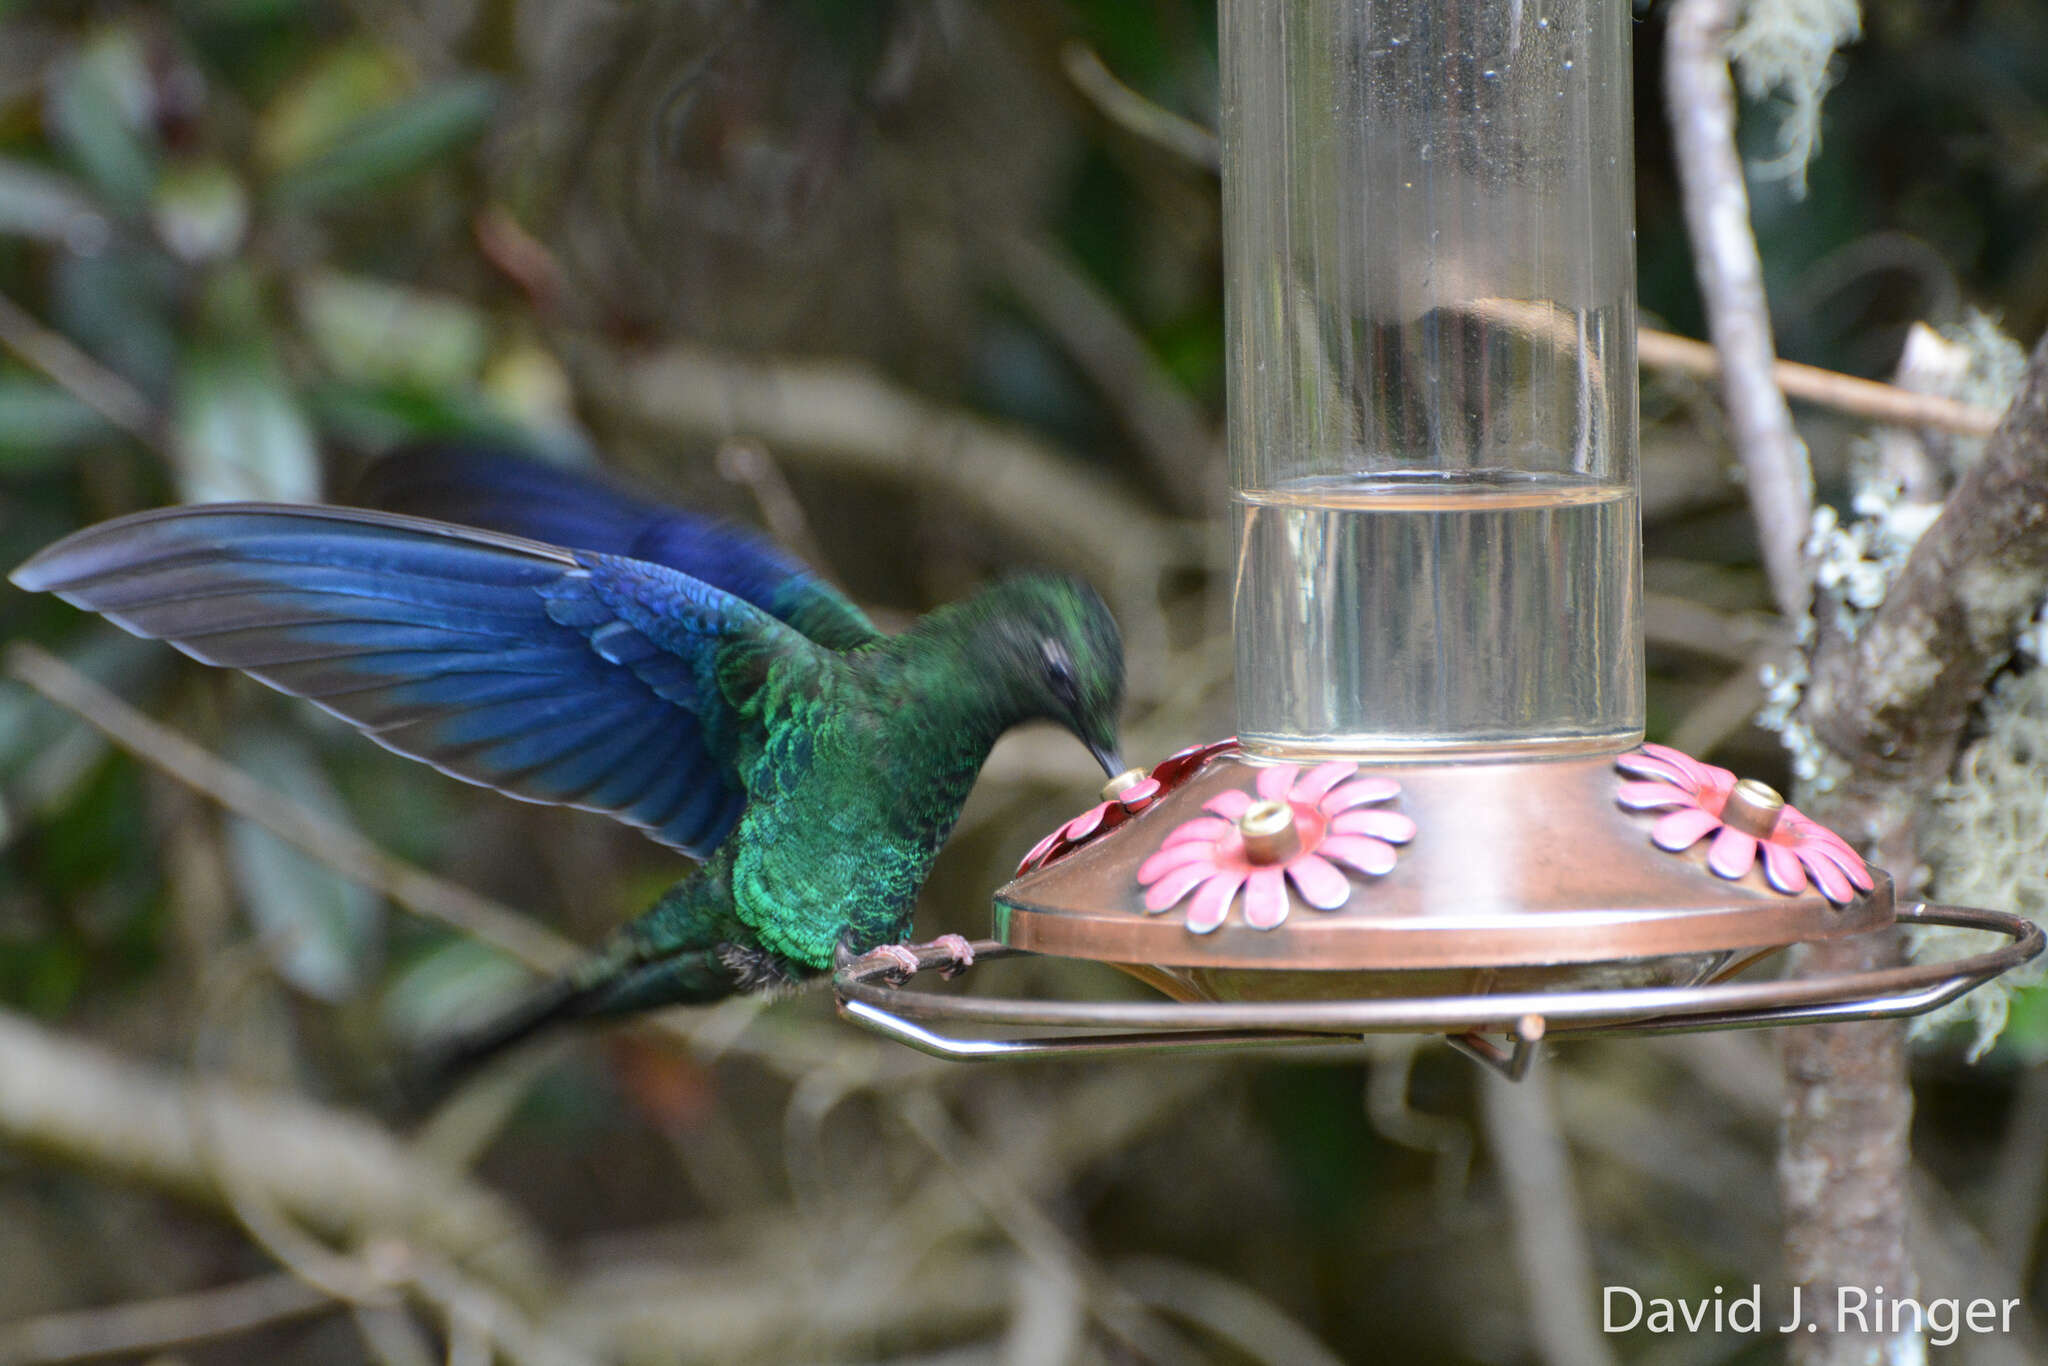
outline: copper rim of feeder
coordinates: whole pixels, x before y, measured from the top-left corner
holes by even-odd
[[[839,1010],[843,1016],[924,1052],[958,1061],[1082,1052],[1180,1052],[1346,1042],[1374,1033],[1446,1034],[1489,1063],[1502,1065],[1479,1035],[1497,1031],[1526,1046],[1541,1037],[1652,1034],[1890,1018],[1926,1013],[2042,953],[2043,928],[2011,912],[1918,903],[1898,909],[1897,923],[1991,932],[2009,939],[2003,946],[1954,960],[1850,973],[1670,987],[1463,995],[1405,999],[1203,1003],[1045,1001],[922,992],[884,983],[889,964],[867,959],[841,970],[834,980]],[[1118,1031],[1101,1035],[963,1039],[924,1029],[917,1021],[1027,1028]],[[977,963],[1021,952],[995,941],[975,944]],[[921,969],[950,964],[945,951],[926,945],[917,952]]]
[[[1894,919],[1890,882],[1874,869],[1875,888],[1839,908],[1813,888],[1790,896],[1769,885],[1761,863],[1739,879],[1722,878],[1708,868],[1709,839],[1680,854],[1657,848],[1649,838],[1658,814],[1620,807],[1615,755],[1467,763],[1396,763],[1361,767],[1360,774],[1393,778],[1402,789],[1384,808],[1411,816],[1420,827],[1380,878],[1348,871],[1349,897],[1333,911],[1312,908],[1289,888],[1289,913],[1276,929],[1254,929],[1235,908],[1212,933],[1188,928],[1189,898],[1161,913],[1148,913],[1137,869],[1183,823],[1204,816],[1203,803],[1232,787],[1253,795],[1262,763],[1240,752],[1222,755],[1110,831],[1019,876],[996,893],[996,938],[1014,948],[1146,967],[1314,970],[1501,969],[1699,955],[1751,955],[1789,944],[1880,930]],[[1733,820],[1768,832],[1783,801],[1760,783],[1731,798]]]

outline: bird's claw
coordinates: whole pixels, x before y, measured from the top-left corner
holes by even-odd
[[[975,948],[962,934],[941,934],[929,944],[882,944],[854,957],[851,946],[842,946],[836,956],[841,971],[850,971],[855,978],[877,972],[895,987],[900,987],[925,965],[917,952],[922,948],[934,948],[944,955],[935,965],[939,976],[950,981],[975,965]]]
[[[892,984],[900,986],[923,967],[918,948],[937,950],[944,958],[935,965],[942,978],[951,980],[975,962],[975,953],[971,942],[961,935],[949,933],[938,937],[924,945],[884,944],[858,956],[842,958],[842,964],[858,975],[868,972],[878,972]]]
[[[948,961],[938,966],[942,979],[952,980],[975,963],[975,954],[971,943],[959,934],[948,933],[940,936],[930,942],[928,946],[946,953]]]
[[[900,985],[921,968],[919,958],[914,949],[902,944],[884,944],[866,952],[853,962],[852,969],[855,974],[879,969],[882,975],[893,985]]]

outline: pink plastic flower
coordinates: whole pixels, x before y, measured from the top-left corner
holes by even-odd
[[[1662,849],[1682,852],[1710,835],[1714,838],[1706,859],[1710,869],[1722,878],[1737,879],[1749,873],[1761,855],[1768,884],[1792,896],[1805,891],[1810,881],[1831,903],[1841,907],[1875,886],[1864,860],[1840,837],[1786,804],[1767,834],[1760,837],[1728,825],[1722,816],[1738,780],[1732,772],[1693,759],[1669,747],[1648,743],[1616,760],[1617,767],[1635,779],[1620,783],[1618,801],[1632,810],[1664,810],[1651,829],[1651,840]]]
[[[1104,828],[1105,818],[1115,811],[1119,819],[1109,820],[1109,828],[1120,823],[1122,818],[1150,804],[1162,789],[1155,779],[1147,778],[1122,792],[1116,797],[1099,803],[1057,827],[1031,849],[1020,863],[1017,873],[1022,874],[1049,861],[1056,851],[1062,855],[1072,847],[1088,840]]]
[[[1271,862],[1257,862],[1248,852],[1237,820],[1254,804],[1253,796],[1235,788],[1217,794],[1203,805],[1209,814],[1178,826],[1138,871],[1148,913],[1161,913],[1193,894],[1185,918],[1189,931],[1209,933],[1222,924],[1235,897],[1243,889],[1245,923],[1256,929],[1273,929],[1283,922],[1289,910],[1288,881],[1305,903],[1325,911],[1339,908],[1350,898],[1352,883],[1336,862],[1369,876],[1382,876],[1395,866],[1397,844],[1405,844],[1416,835],[1416,822],[1399,812],[1358,809],[1397,797],[1400,785],[1384,777],[1355,778],[1357,763],[1333,760],[1316,766],[1277,765],[1264,769],[1256,780],[1259,798],[1291,807],[1298,848]]]
[[[1055,828],[1028,852],[1017,868],[1020,875],[1062,857],[1075,847],[1116,826],[1149,805],[1163,793],[1177,786],[1215,755],[1236,749],[1235,738],[1181,750],[1154,767],[1150,776]]]
[[[1213,758],[1237,750],[1238,744],[1235,736],[1221,741],[1187,747],[1168,757],[1153,768],[1151,776],[1168,790],[1178,786],[1187,778],[1192,776]]]

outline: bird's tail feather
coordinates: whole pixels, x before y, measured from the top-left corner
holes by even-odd
[[[679,954],[635,965],[576,971],[545,983],[478,1027],[454,1034],[430,1049],[421,1061],[413,1091],[425,1097],[440,1096],[493,1058],[554,1026],[575,1021],[604,1019],[673,1005],[706,1004],[728,997],[742,986],[733,969],[716,950]]]
[[[477,1027],[460,1031],[432,1044],[416,1063],[411,1091],[423,1099],[440,1097],[487,1062],[555,1024],[585,1016],[590,998],[601,990],[574,976],[565,976],[541,985]]]

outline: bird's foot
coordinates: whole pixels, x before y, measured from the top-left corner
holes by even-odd
[[[975,954],[971,943],[959,934],[948,933],[935,938],[927,946],[944,952],[950,960],[938,966],[941,977],[949,980],[956,977],[975,962]]]
[[[883,944],[852,960],[850,967],[856,975],[879,968],[890,984],[899,986],[920,969],[920,961],[914,949],[902,944]]]
[[[961,935],[949,933],[938,937],[924,945],[884,944],[857,956],[845,945],[834,957],[841,970],[851,968],[855,974],[879,970],[892,985],[900,985],[923,967],[918,948],[938,950],[944,957],[935,966],[944,979],[954,978],[975,962],[975,954],[971,942]]]

